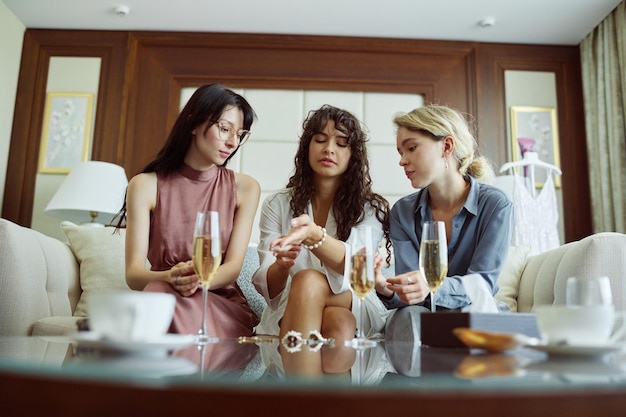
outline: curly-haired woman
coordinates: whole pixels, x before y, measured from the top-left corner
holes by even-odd
[[[320,331],[324,337],[346,340],[353,338],[357,324],[352,311],[353,299],[349,283],[349,261],[347,241],[353,226],[368,225],[372,227],[376,241],[388,240],[389,226],[389,205],[385,199],[372,191],[366,145],[367,135],[358,119],[347,111],[325,104],[306,118],[295,159],[295,172],[288,181],[287,188],[268,197],[263,203],[260,224],[261,237],[259,247],[260,267],[254,275],[253,282],[268,304],[256,329],[257,333],[283,335],[290,330],[301,332],[305,337],[313,330]],[[380,332],[383,328],[388,311],[372,290],[363,304],[368,312],[368,322],[362,324],[366,335]],[[377,259],[377,267],[381,268],[383,260]]]

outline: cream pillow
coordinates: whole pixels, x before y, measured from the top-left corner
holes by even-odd
[[[74,313],[75,316],[88,316],[85,301],[87,293],[104,289],[129,289],[125,280],[125,229],[120,229],[116,232],[114,227],[102,227],[80,226],[64,220],[60,226],[69,240],[69,244],[80,266],[80,281],[82,293]]]
[[[508,254],[497,282],[499,289],[495,296],[496,301],[506,303],[513,313],[517,311],[517,298],[520,279],[525,267],[528,256],[531,248],[528,246],[513,246],[509,248]]]

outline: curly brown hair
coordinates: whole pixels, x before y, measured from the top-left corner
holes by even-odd
[[[346,171],[342,174],[339,187],[334,197],[333,204],[333,214],[337,224],[337,238],[343,241],[347,240],[350,234],[351,228],[359,223],[364,219],[366,202],[370,204],[375,211],[375,215],[382,225],[385,244],[387,251],[387,264],[391,258],[391,242],[389,238],[389,203],[384,197],[372,191],[372,182],[369,171],[369,161],[366,148],[367,134],[360,121],[350,112],[328,105],[324,105],[317,110],[311,111],[303,123],[303,130],[294,160],[295,166],[294,174],[290,178],[286,187],[290,189],[291,199],[290,205],[295,217],[307,212],[307,207],[315,192],[313,177],[313,171],[309,163],[309,147],[314,135],[323,131],[329,121],[334,121],[336,128],[346,135],[351,151],[351,158]]]

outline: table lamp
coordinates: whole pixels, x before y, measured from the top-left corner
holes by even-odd
[[[44,211],[48,215],[70,221],[78,224],[102,227],[106,224],[110,224],[112,220],[122,207],[128,182],[126,174],[123,167],[111,163],[99,161],[87,161],[80,163],[73,168],[49,202]]]

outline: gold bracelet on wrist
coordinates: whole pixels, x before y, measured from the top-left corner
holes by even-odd
[[[322,238],[316,243],[312,245],[307,245],[303,243],[302,242],[302,246],[309,250],[313,250],[318,248],[323,244],[326,239],[327,235],[327,230],[323,227],[319,226],[323,234]]]

